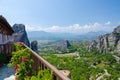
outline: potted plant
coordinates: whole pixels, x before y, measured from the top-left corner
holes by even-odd
[[[0,67],[2,67],[6,60],[6,56],[4,54],[0,54]]]

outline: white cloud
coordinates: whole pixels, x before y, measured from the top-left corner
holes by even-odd
[[[110,25],[112,23],[109,21],[104,24],[106,25]]]
[[[109,32],[113,30],[114,27],[111,27],[110,24],[112,22],[108,21],[107,23],[101,24],[97,22],[93,24],[84,24],[86,25],[75,24],[68,26],[64,27],[60,26],[56,26],[46,27],[32,27],[28,26],[26,27],[27,31],[40,31],[53,32],[59,32],[63,33],[61,32],[70,33],[79,33],[80,34],[89,32],[94,31],[105,31]]]

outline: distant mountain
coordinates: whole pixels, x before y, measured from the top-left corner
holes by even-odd
[[[79,35],[81,34],[66,33],[56,33],[41,31],[30,31],[32,32],[27,32],[28,34],[28,36],[30,40],[35,40],[33,39],[38,40],[91,40],[95,39],[100,35],[107,33],[102,31],[96,32],[90,32],[85,34]]]
[[[28,33],[28,37],[31,39],[34,39],[47,40],[45,39],[50,40],[60,40],[69,39],[73,39],[77,37],[77,35],[69,33],[53,33],[42,31],[32,31],[30,32],[26,32]]]
[[[81,41],[82,40],[85,41],[83,40],[87,41],[92,40],[96,40],[99,35],[102,35],[108,33],[103,31],[100,31],[96,32],[89,32],[85,34],[79,35],[78,35]]]
[[[109,32],[102,31],[99,31],[95,32],[88,32],[87,35],[97,36],[102,35],[107,33]]]
[[[43,31],[29,31],[31,32],[26,32],[28,33],[28,37],[31,37],[29,38],[34,37],[32,38],[36,37],[34,38],[39,37],[45,36],[43,37],[48,36],[50,36],[50,33]]]
[[[31,40],[35,39],[36,40],[49,40],[56,39],[54,40],[59,39],[61,38],[57,36],[57,34],[43,31],[30,31],[32,32],[27,32],[28,34],[29,39]]]

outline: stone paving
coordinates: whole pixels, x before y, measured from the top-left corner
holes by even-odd
[[[14,77],[15,72],[13,68],[10,68],[6,65],[4,65],[4,66],[0,68],[0,80],[14,80],[15,76]]]

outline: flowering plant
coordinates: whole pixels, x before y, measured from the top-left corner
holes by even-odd
[[[25,57],[23,59],[22,57],[22,62],[25,62],[29,59]]]
[[[20,43],[16,43],[14,44],[15,48],[15,50],[16,51],[12,52],[12,57],[10,63],[12,66],[13,68],[14,66],[14,70],[18,73],[17,77],[21,80],[23,80],[25,76],[28,76],[32,75],[32,66],[33,60],[31,58],[31,51],[30,53],[29,49],[25,48],[23,44],[24,43],[18,42]]]
[[[14,51],[16,52],[12,52],[12,56],[11,61],[10,61],[13,66],[13,67],[19,64],[22,64],[20,63],[24,60],[21,60],[25,58],[30,59],[30,55],[31,53],[27,48],[23,48],[25,49]]]
[[[21,42],[15,44],[15,50],[12,54],[12,57],[10,63],[14,68],[14,69],[16,72],[17,73],[16,78],[19,80],[53,80],[53,72],[47,69],[38,71],[38,73],[37,73],[34,71],[32,71],[32,66],[33,60],[31,58],[31,54],[30,50],[24,47],[23,43],[19,43]]]
[[[23,57],[22,60],[21,64],[19,64],[18,73],[20,73],[16,76],[21,79],[22,79],[26,76],[31,76],[32,74],[32,66],[33,60],[25,57]]]
[[[18,71],[18,67],[19,68],[17,64],[14,68],[15,71]]]
[[[25,48],[23,44],[23,42],[18,42],[14,44],[14,48],[15,50],[13,51],[18,51],[24,49]]]

